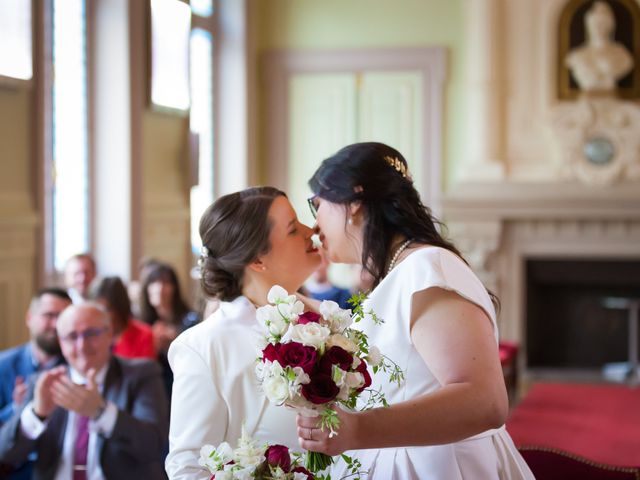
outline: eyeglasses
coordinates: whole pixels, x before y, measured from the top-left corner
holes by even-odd
[[[90,328],[81,332],[72,332],[66,335],[59,337],[61,341],[68,343],[75,343],[81,338],[85,341],[92,341],[96,339],[108,330],[108,327],[103,327],[101,328]]]
[[[319,206],[317,203],[318,199],[317,195],[313,195],[307,199],[308,204],[314,219],[317,218],[317,213]]]

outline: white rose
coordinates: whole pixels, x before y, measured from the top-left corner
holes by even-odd
[[[268,302],[272,304],[280,303],[285,301],[289,295],[287,291],[282,287],[278,285],[274,285],[269,291],[267,297]]]
[[[369,350],[369,354],[367,355],[366,359],[369,364],[373,366],[378,366],[382,361],[382,355],[380,351],[376,346],[372,346]]]
[[[281,376],[269,376],[264,379],[262,385],[265,394],[270,401],[275,404],[280,405],[288,399],[289,395],[289,385],[287,379]]]
[[[302,325],[300,324],[292,326],[289,330],[291,340],[304,344],[302,345],[312,346],[317,349],[321,347],[329,337],[330,333],[329,329],[317,323],[309,323]]]
[[[329,348],[333,346],[337,346],[342,348],[350,353],[355,353],[358,349],[357,345],[342,334],[333,334],[327,339],[326,344],[326,348]]]

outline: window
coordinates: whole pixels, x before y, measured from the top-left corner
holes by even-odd
[[[187,111],[190,105],[189,90],[189,34],[191,26],[191,16],[189,5],[179,0],[151,0],[151,102],[155,107],[166,108],[181,111]]]
[[[52,156],[45,156],[52,160],[51,177],[52,191],[51,214],[53,257],[53,265],[56,270],[61,270],[67,258],[74,254],[90,250],[89,225],[89,182],[88,159],[86,31],[86,0],[54,0],[52,22],[52,56],[50,60],[53,70],[51,90],[51,121]]]
[[[0,45],[4,46],[0,50],[0,76],[24,80],[32,79],[32,47],[31,16],[31,2],[23,0],[0,0]]]
[[[211,0],[191,1],[194,27],[191,33],[190,44],[190,70],[192,103],[191,108],[190,129],[197,139],[198,164],[197,173],[197,185],[191,188],[191,239],[192,251],[197,255],[201,244],[198,229],[201,215],[214,199],[214,183],[213,90],[213,6]]]

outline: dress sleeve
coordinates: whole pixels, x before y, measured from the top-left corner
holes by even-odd
[[[455,254],[443,248],[428,248],[416,253],[422,256],[415,259],[420,261],[413,261],[409,269],[410,273],[407,286],[409,291],[415,292],[435,287],[440,288],[454,292],[466,300],[480,307],[490,319],[494,327],[494,331],[497,337],[497,329],[495,308],[484,285],[467,264]]]
[[[227,406],[216,383],[212,368],[204,358],[185,341],[179,339],[171,344],[168,355],[170,365],[173,371],[174,379],[172,394],[169,442],[170,451],[166,459],[165,466],[170,479],[191,480],[199,479],[208,480],[211,474],[198,464],[201,447],[207,444],[218,446],[225,437],[228,421],[228,413]]]

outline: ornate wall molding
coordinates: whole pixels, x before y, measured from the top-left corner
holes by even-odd
[[[560,177],[565,180],[578,180],[587,184],[606,185],[621,181],[640,181],[640,107],[630,102],[621,101],[613,98],[601,98],[599,99],[583,99],[576,102],[557,105],[551,110],[552,120],[551,125],[559,159],[559,169]]]

